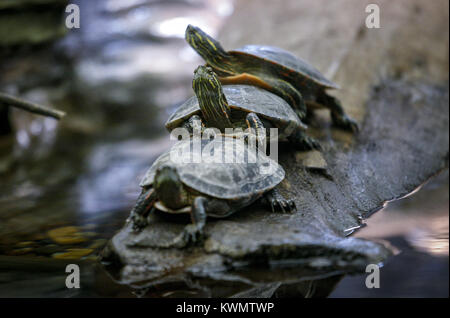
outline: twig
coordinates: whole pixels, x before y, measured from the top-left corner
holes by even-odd
[[[65,112],[58,110],[52,109],[20,99],[16,97],[2,93],[0,91],[0,104],[4,104],[10,106],[16,107],[33,113],[50,117],[54,118],[58,120],[65,116]]]

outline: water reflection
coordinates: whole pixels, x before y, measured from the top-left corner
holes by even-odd
[[[398,201],[392,202],[383,210],[376,213],[367,221],[367,226],[355,234],[354,236],[371,239],[385,239],[400,250],[400,254],[389,261],[380,271],[381,289],[366,289],[365,284],[365,275],[345,277],[330,296],[335,297],[448,297],[448,281],[449,277],[448,266],[449,244],[449,181],[448,171],[432,180],[413,195]]]
[[[372,239],[403,236],[413,248],[430,254],[437,255],[448,256],[449,245],[448,241],[449,235],[448,190],[448,171],[437,179],[426,185],[420,190],[413,195],[398,201],[390,203],[387,208],[374,214],[367,222],[368,226],[354,236]]]
[[[139,189],[136,187],[145,172],[142,167],[153,161],[159,154],[167,150],[171,144],[165,136],[155,141],[150,144],[146,141],[133,140],[99,145],[89,154],[86,160],[86,172],[79,177],[77,182],[76,191],[79,195],[81,213],[96,214],[116,209],[122,209],[126,210],[131,202],[137,197]]]
[[[0,144],[0,253],[8,255],[21,255],[58,258],[68,250],[74,258],[81,249],[101,249],[100,241],[110,237],[122,225],[139,191],[139,180],[153,160],[172,144],[163,124],[172,110],[191,95],[191,79],[193,70],[201,61],[178,35],[168,33],[179,33],[193,19],[215,33],[232,9],[231,1],[96,1],[78,0],[82,17],[82,28],[69,33],[53,45],[42,46],[22,55],[3,60],[6,70],[0,79],[0,89],[20,95],[32,101],[50,105],[57,105],[68,112],[67,118],[59,122],[13,110],[11,116],[14,128],[14,137],[2,137]],[[60,246],[49,233],[54,230],[66,231],[75,226],[76,234],[88,238],[82,242],[73,241]],[[96,254],[90,253],[82,259]]]

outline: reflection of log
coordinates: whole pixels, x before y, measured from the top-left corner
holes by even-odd
[[[37,114],[45,116],[52,117],[58,120],[65,116],[65,112],[58,110],[52,109],[33,103],[23,100],[13,96],[2,93],[0,93],[0,104],[3,104],[7,106],[12,106],[18,108]]]
[[[377,243],[345,237],[360,226],[362,218],[383,207],[385,202],[408,194],[448,164],[448,2],[444,0],[430,2],[416,1],[378,1],[381,11],[381,29],[367,29],[364,24],[366,15],[363,1],[283,1],[282,5],[277,1],[239,1],[234,14],[219,38],[225,48],[229,49],[250,43],[268,44],[283,47],[309,61],[344,88],[337,93],[348,113],[359,121],[362,129],[354,139],[350,134],[330,128],[328,114],[319,112],[311,124],[311,133],[322,140],[325,149],[324,154],[332,180],[304,168],[300,156],[288,149],[280,153],[280,162],[287,170],[287,179],[281,184],[285,194],[295,198],[299,210],[291,215],[272,214],[256,206],[223,220],[209,222],[206,231],[209,236],[204,245],[187,250],[158,249],[157,245],[164,244],[179,233],[184,225],[171,223],[159,216],[153,218],[154,223],[138,235],[133,235],[127,226],[113,238],[105,252],[105,258],[126,264],[121,273],[120,280],[127,282],[143,279],[153,279],[152,284],[160,285],[186,282],[212,295],[224,295],[236,293],[232,288],[218,290],[211,287],[219,281],[222,286],[242,284],[242,288],[303,280],[301,267],[334,271],[362,271],[367,263],[382,261],[390,254],[389,250]],[[271,271],[265,270],[267,263],[287,265],[290,269]]]

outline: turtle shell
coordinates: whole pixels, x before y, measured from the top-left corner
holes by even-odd
[[[291,131],[295,128],[307,129],[307,128],[300,120],[289,104],[282,98],[261,88],[249,85],[224,85],[223,92],[228,102],[229,106],[233,109],[238,109],[245,112],[251,112],[255,113],[259,116],[274,123],[277,127],[281,128],[285,131]],[[193,96],[184,103],[173,113],[165,124],[167,129],[171,130],[179,125],[193,115],[201,113],[197,97]]]
[[[146,173],[140,184],[141,187],[147,187],[152,185],[156,171],[161,165],[168,165],[175,167],[183,184],[203,194],[220,199],[243,199],[253,195],[267,191],[278,185],[285,177],[284,169],[276,162],[267,156],[250,148],[242,141],[229,137],[224,137],[211,140],[199,140],[203,156],[192,162],[193,154],[194,140],[178,141],[170,150],[158,157]],[[226,159],[234,158],[235,163],[227,163]]]
[[[258,45],[247,45],[229,52],[232,54],[245,54],[266,60],[266,62],[278,64],[292,71],[299,73],[317,84],[326,88],[340,88],[337,84],[329,80],[319,71],[310,64],[289,52],[277,47]]]

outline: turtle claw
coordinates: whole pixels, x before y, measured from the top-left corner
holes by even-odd
[[[144,217],[140,215],[133,215],[130,221],[126,220],[129,222],[132,222],[132,227],[133,231],[138,232],[142,231],[147,225],[148,223],[145,217]]]
[[[294,201],[290,199],[286,200],[284,200],[285,205],[286,204],[285,210],[286,212],[284,213],[291,213],[295,211],[296,209],[296,205]]]
[[[299,119],[303,121],[304,120],[308,117],[307,116],[306,112],[298,109],[295,109],[295,112],[299,118]]]
[[[322,147],[319,141],[315,140],[315,139],[308,136],[304,136],[300,142],[299,141],[298,147],[301,150],[315,150],[322,151],[323,148]]]
[[[351,119],[349,119],[349,124],[348,122],[349,130],[350,130],[354,133],[358,133],[359,131],[359,126],[357,122]]]
[[[320,143],[316,140],[312,138],[308,137],[308,141],[307,139],[308,145],[310,145],[311,149],[316,149],[314,150],[322,151],[322,147]]]
[[[320,143],[318,141],[311,137],[307,136],[304,132],[305,131],[296,131],[295,133],[288,137],[288,139],[291,143],[295,145],[296,149],[302,151],[312,150],[314,149],[320,151],[322,151],[322,147]]]
[[[127,223],[132,223],[132,230],[135,232],[139,232],[148,225],[146,218],[140,215],[134,215],[127,219]]]
[[[354,133],[358,133],[359,131],[359,126],[357,122],[351,118],[345,115],[344,115],[339,118],[334,118],[334,124],[342,129],[350,131]]]
[[[296,210],[296,206],[294,201],[292,200],[287,200],[283,198],[274,198],[271,203],[272,211],[272,212],[291,213],[295,211]]]
[[[203,233],[201,229],[195,225],[193,224],[189,224],[184,228],[183,232],[174,239],[174,244],[172,244],[176,247],[181,248],[185,247],[189,245],[194,245],[203,239]]]
[[[272,213],[275,213],[275,209],[274,204],[273,202],[270,202],[270,205]]]
[[[294,200],[288,200],[289,207],[291,212],[295,211],[297,208]]]
[[[294,201],[290,199],[285,199],[282,195],[277,192],[273,192],[266,195],[267,202],[268,202],[270,206],[273,213],[277,212],[286,213],[291,213],[295,211],[296,209],[296,205]]]
[[[274,199],[273,200],[271,203],[272,208],[272,212],[280,212],[284,213],[286,212],[283,204],[281,201]]]

